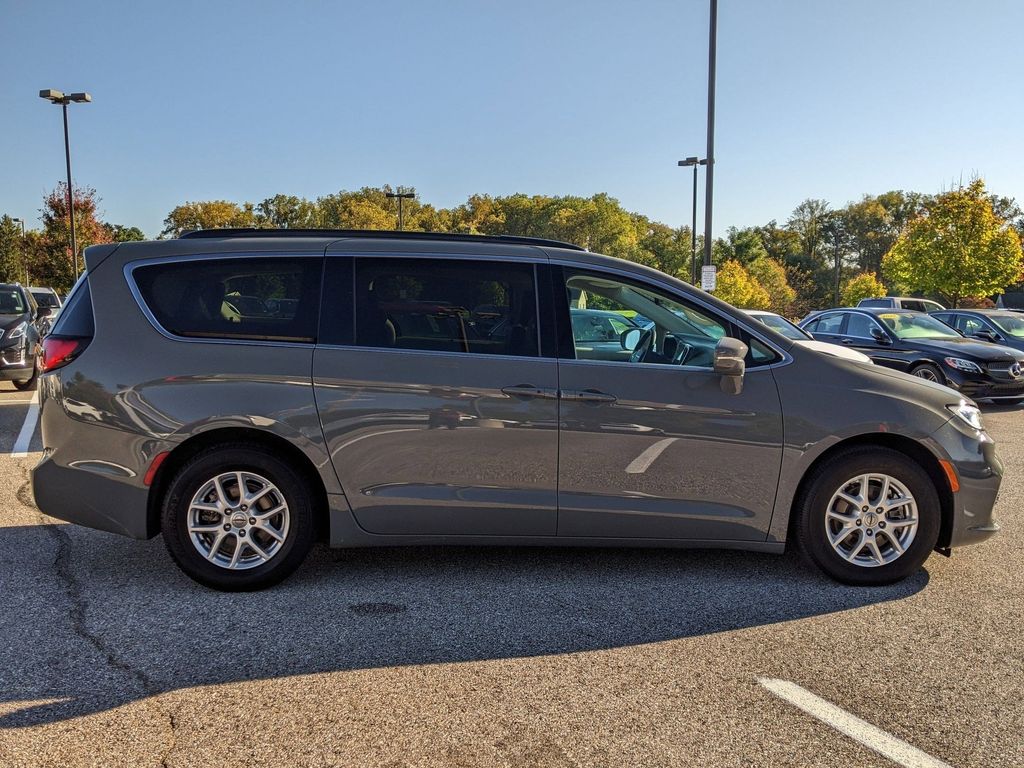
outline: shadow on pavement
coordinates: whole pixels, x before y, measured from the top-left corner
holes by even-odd
[[[727,552],[638,549],[436,548],[341,550],[315,549],[304,567],[281,586],[261,593],[221,594],[192,584],[171,562],[160,539],[138,542],[67,525],[0,527],[2,593],[0,599],[0,728],[26,727],[92,713],[178,688],[344,670],[560,654],[672,640],[820,615],[908,597],[928,584],[925,570],[900,584],[880,589],[846,588],[802,567],[796,557]],[[55,699],[59,702],[34,706],[29,703]]]

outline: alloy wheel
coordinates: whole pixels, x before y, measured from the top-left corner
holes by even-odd
[[[268,479],[252,472],[239,470],[220,473],[202,484],[191,500],[187,515],[187,526],[190,539],[197,551],[208,561],[228,570],[245,570],[265,564],[279,553],[288,536],[290,521],[288,504],[279,488]]]
[[[886,565],[898,559],[911,545],[917,533],[919,518],[916,501],[905,485],[892,476],[881,473],[861,474],[845,482],[832,496],[825,513],[825,532],[832,547],[844,560],[861,567],[876,567]]]

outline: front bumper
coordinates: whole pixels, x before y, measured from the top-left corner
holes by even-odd
[[[0,380],[15,380],[20,381],[30,379],[32,375],[33,365],[33,360],[24,343],[19,341],[7,344],[0,345]]]
[[[979,374],[962,372],[943,365],[943,371],[946,377],[948,386],[957,390],[967,397],[973,399],[1024,398],[1024,376],[1017,378],[1001,373],[994,375],[987,373]]]
[[[959,547],[984,541],[999,531],[999,526],[992,516],[1003,475],[1003,465],[996,454],[995,445],[987,433],[960,426],[954,418],[946,423],[933,436],[945,450],[956,472],[960,488],[953,495],[953,514],[947,535],[939,543],[940,547]]]

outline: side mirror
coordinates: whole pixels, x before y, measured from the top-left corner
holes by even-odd
[[[623,349],[631,351],[635,349],[641,337],[643,331],[639,328],[631,328],[622,332],[620,336],[620,343]]]
[[[989,342],[997,342],[1001,340],[1000,336],[994,331],[987,329],[982,329],[972,334],[973,337]]]
[[[728,394],[739,394],[742,390],[745,367],[745,360],[748,350],[747,345],[738,339],[727,337],[722,337],[715,346],[713,371],[721,377],[721,385],[722,391]]]
[[[39,306],[37,310],[37,317],[39,318],[50,317],[52,314],[52,308],[48,307]]]
[[[881,329],[874,325],[871,329],[872,338],[878,343],[882,345],[889,345],[892,343],[890,338]]]

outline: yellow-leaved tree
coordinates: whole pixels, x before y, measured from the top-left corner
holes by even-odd
[[[886,296],[886,286],[879,280],[874,272],[862,272],[847,279],[841,288],[842,303],[846,306],[856,306],[861,299]]]
[[[925,205],[923,214],[913,220],[883,259],[883,274],[888,281],[925,294],[937,294],[951,307],[956,307],[966,298],[1000,293],[1010,284],[1020,279],[1024,262],[1020,236],[1008,223],[996,215],[982,179],[975,179],[968,186],[937,195]]]
[[[739,308],[752,309],[768,309],[771,303],[771,298],[768,292],[739,262],[732,260],[727,260],[720,267],[717,274],[716,288],[713,293],[718,298]]]

